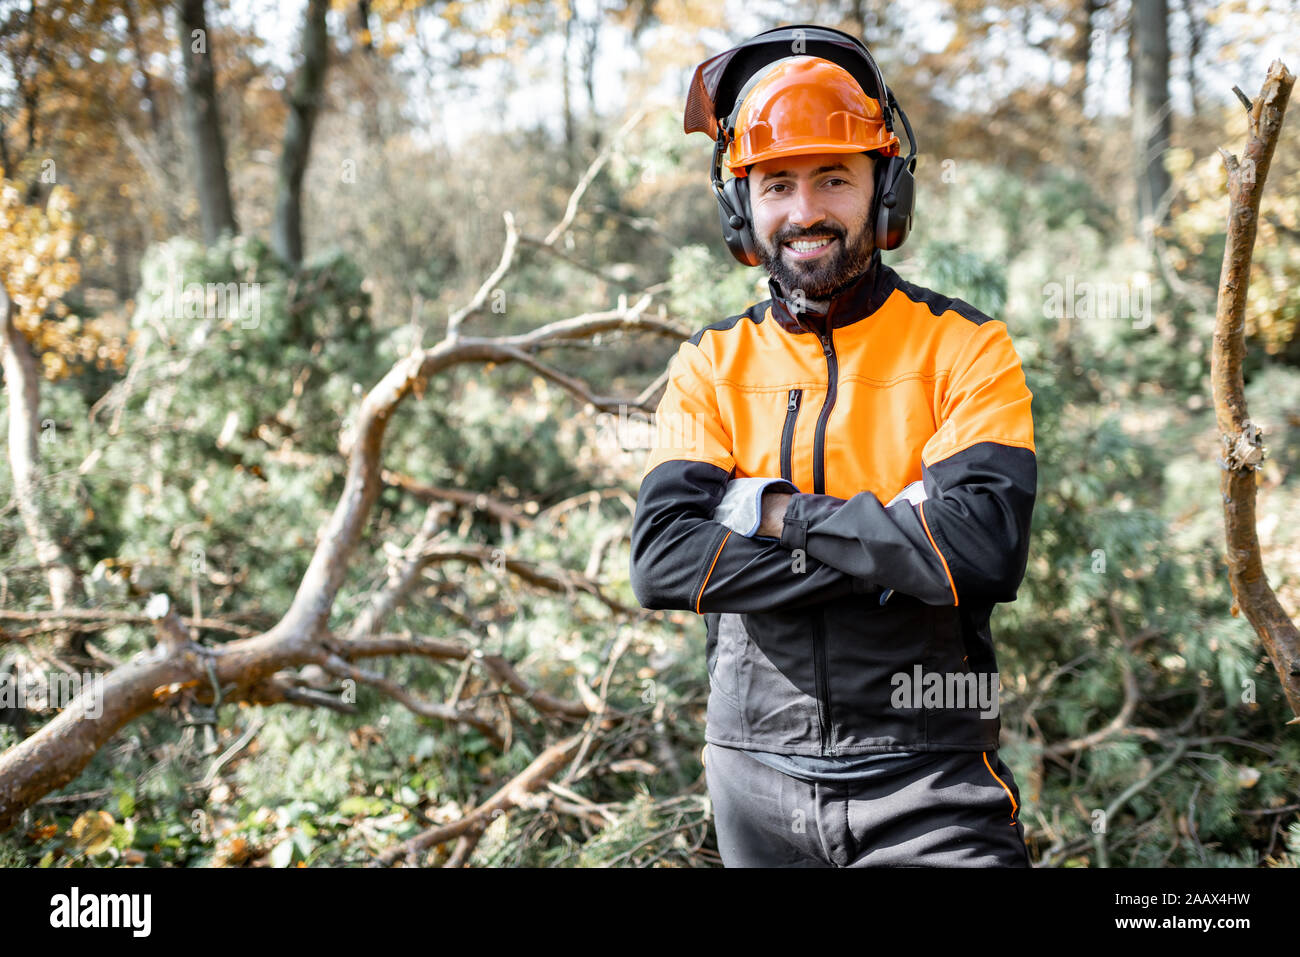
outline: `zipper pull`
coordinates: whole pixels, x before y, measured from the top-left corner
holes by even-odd
[[[823,347],[824,355],[829,357],[831,354],[831,349],[829,340],[826,335],[821,335],[820,337]]]
[[[789,392],[787,411],[793,411],[798,407],[799,397],[799,391],[796,389],[791,389]]]

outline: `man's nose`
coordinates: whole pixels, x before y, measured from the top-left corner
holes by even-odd
[[[825,212],[821,204],[814,185],[809,182],[803,182],[798,185],[789,214],[790,224],[797,227],[808,228],[823,220],[825,216]]]

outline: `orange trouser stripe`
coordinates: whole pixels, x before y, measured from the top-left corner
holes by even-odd
[[[985,764],[991,774],[1003,788],[1012,803],[1012,819],[1011,823],[1014,825],[1014,820],[1017,808],[1017,804],[1012,793],[1005,783],[1001,780],[993,770],[988,761],[987,752],[982,752]]]

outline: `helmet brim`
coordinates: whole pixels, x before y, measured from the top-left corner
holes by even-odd
[[[847,144],[841,141],[828,141],[812,138],[789,141],[780,146],[758,152],[752,156],[745,158],[743,163],[734,165],[727,161],[727,168],[737,177],[747,176],[749,168],[767,160],[783,157],[823,153],[846,154],[866,152],[883,151],[887,155],[898,155],[900,142],[896,135],[892,135],[878,144]]]

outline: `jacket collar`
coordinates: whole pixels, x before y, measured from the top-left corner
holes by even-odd
[[[824,331],[828,328],[837,328],[853,323],[874,313],[883,303],[893,289],[893,270],[881,263],[880,250],[875,250],[867,269],[832,295],[826,303],[826,312],[811,310],[812,303],[805,303],[805,310],[799,311],[796,303],[786,298],[782,289],[775,279],[769,279],[773,317],[783,329],[795,334]]]

